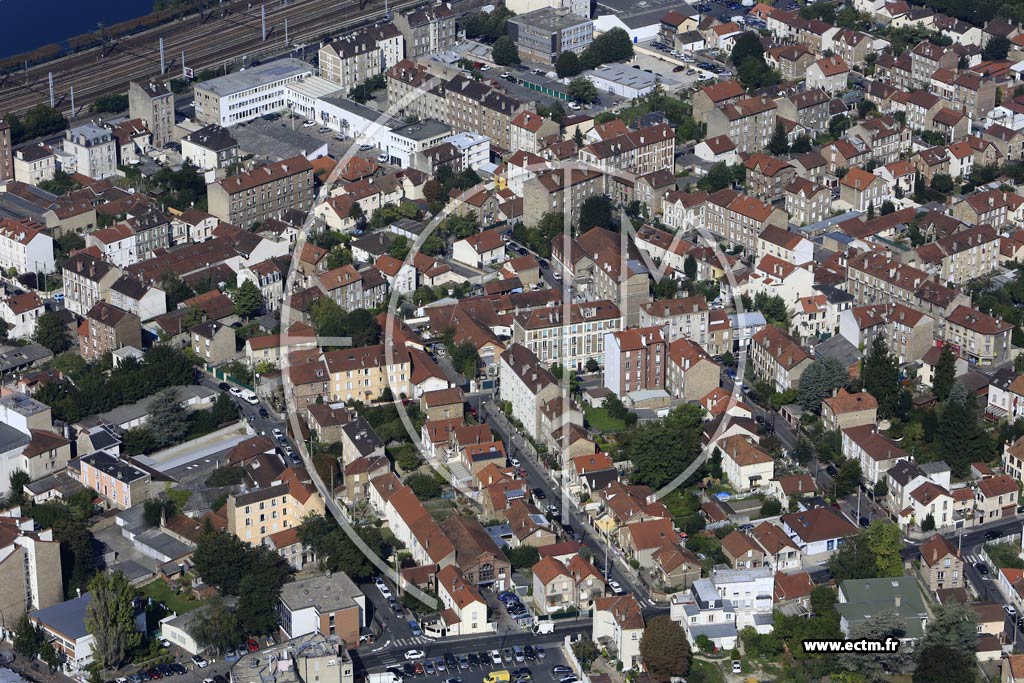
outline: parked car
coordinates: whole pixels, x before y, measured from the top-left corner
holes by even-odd
[[[422,636],[422,631],[417,621],[411,619],[408,623],[413,636]]]
[[[731,664],[732,668],[732,674],[739,674],[742,672],[741,661],[739,660],[732,660]]]
[[[404,658],[407,660],[417,660],[422,659],[426,656],[423,650],[415,649],[410,649],[404,653]]]
[[[625,592],[620,584],[615,580],[609,580],[608,585],[609,587],[615,595],[621,595]]]
[[[1009,604],[1004,604],[1003,608],[1007,615],[1011,617],[1016,617],[1016,610],[1014,606]]]
[[[538,500],[542,500],[546,499],[546,495],[543,489],[539,487],[532,489],[532,493],[534,498]]]
[[[192,656],[191,658],[193,662],[197,667],[201,668],[205,668],[210,664],[207,660],[201,656],[197,654]]]
[[[491,662],[496,665],[502,664],[502,657],[500,651],[495,649],[496,650],[491,650],[489,654]]]

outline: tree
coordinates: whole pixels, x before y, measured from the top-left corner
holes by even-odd
[[[31,476],[25,471],[20,469],[16,469],[9,475],[9,492],[7,498],[8,506],[23,505],[25,501],[24,486],[31,482]]]
[[[246,545],[234,535],[216,531],[207,531],[201,535],[193,555],[196,570],[204,582],[219,589],[223,593],[237,595],[241,580],[246,570]]]
[[[895,414],[900,390],[898,360],[889,350],[882,336],[878,335],[874,339],[870,348],[864,359],[861,374],[864,389],[878,401],[878,418],[889,419]]]
[[[692,254],[687,254],[686,259],[685,257],[683,270],[686,277],[692,281],[696,278],[698,268],[696,260]]]
[[[506,548],[505,552],[508,557],[513,569],[528,569],[533,567],[539,560],[539,552],[536,547],[530,546],[521,546],[516,548]]]
[[[644,484],[656,489],[663,487],[677,477],[693,461],[700,449],[703,426],[703,409],[690,403],[675,407],[663,420],[648,423],[620,435],[620,452],[634,464],[633,481],[638,484]]]
[[[924,532],[929,532],[934,531],[936,526],[934,516],[930,511],[925,518],[921,523],[921,530]]]
[[[589,671],[592,663],[600,656],[601,652],[596,643],[589,639],[582,639],[572,643],[572,650],[584,671]]]
[[[585,365],[585,370],[590,373],[596,372],[600,369],[600,365],[595,359],[591,358],[592,359],[588,359]]]
[[[936,397],[941,401],[945,401],[948,397],[951,390],[956,380],[955,371],[955,357],[949,345],[943,345],[940,356],[936,364],[935,371],[933,377],[933,391]]]
[[[262,295],[259,289],[252,280],[246,279],[234,292],[232,296],[234,314],[246,319],[249,319],[262,310],[263,306],[263,302]]]
[[[580,59],[580,64],[583,69],[593,69],[602,64],[625,61],[631,59],[634,54],[633,45],[628,33],[620,28],[615,28],[595,38],[583,53]]]
[[[861,468],[859,462],[854,459],[848,459],[840,465],[837,476],[835,478],[835,495],[837,499],[844,497],[856,490],[859,485],[861,474]]]
[[[199,643],[206,647],[211,647],[220,653],[233,648],[243,636],[239,627],[239,620],[234,611],[224,600],[220,595],[216,594],[210,597],[188,625],[189,634]]]
[[[1008,52],[1011,45],[1009,40],[1002,36],[996,36],[989,39],[982,52],[982,60],[987,61],[995,61],[1007,59]]]
[[[830,120],[828,126],[829,135],[833,137],[839,137],[850,127],[851,123],[848,116],[841,114],[835,114]]]
[[[960,477],[967,475],[971,462],[986,459],[990,451],[988,435],[979,423],[978,408],[976,400],[962,383],[956,381],[950,391],[947,400],[943,403],[937,424],[936,439],[939,454],[949,465],[954,475]]]
[[[908,660],[908,655],[904,648],[898,648],[894,651],[844,653],[837,656],[837,660],[844,669],[857,672],[870,681],[879,682],[887,679],[886,674],[898,672]],[[898,640],[905,635],[905,623],[895,610],[883,610],[864,621],[853,625],[850,629],[849,638],[853,640],[860,639],[883,641],[894,638]]]
[[[564,51],[559,54],[555,64],[556,75],[560,78],[575,77],[580,73],[581,69],[578,56],[572,51]]]
[[[763,61],[763,57],[764,49],[758,34],[751,31],[743,33],[734,40],[733,48],[730,57],[731,63],[738,68],[746,59],[751,57]]]
[[[141,642],[141,635],[135,628],[134,597],[135,590],[120,570],[112,573],[99,573],[94,576],[89,585],[91,600],[86,609],[85,624],[89,633],[93,635],[95,642],[94,656],[104,669],[116,669],[125,662],[128,656]]]
[[[709,193],[713,193],[717,191],[731,186],[734,180],[734,176],[728,165],[724,162],[716,162],[708,171],[697,183],[698,188]]]
[[[771,69],[766,63],[762,57],[749,56],[745,58],[738,68],[737,73],[739,79],[742,85],[748,89],[757,89],[777,84],[780,80],[779,73]]]
[[[449,347],[449,353],[452,364],[458,372],[468,379],[473,379],[476,375],[480,362],[480,358],[476,347],[470,341],[465,341],[454,345],[454,347]]]
[[[610,228],[614,227],[613,218],[613,208],[611,200],[605,195],[601,194],[589,197],[583,201],[580,207],[580,215],[579,222],[580,232],[585,232],[595,227]]]
[[[597,100],[598,94],[596,86],[588,79],[582,76],[577,76],[569,82],[566,92],[574,101],[581,103],[590,103]]]
[[[862,119],[866,118],[870,113],[877,110],[875,103],[869,100],[865,99],[858,103],[857,108],[858,116]]]
[[[781,121],[777,121],[774,132],[768,144],[767,150],[770,154],[778,156],[786,154],[789,150],[789,146],[784,125]]]
[[[790,148],[790,153],[795,154],[804,154],[810,152],[812,149],[812,144],[808,135],[799,135],[794,141]]]
[[[240,585],[238,606],[236,612],[240,628],[243,633],[264,635],[272,633],[277,628],[277,607],[280,596],[280,584],[266,581],[263,576],[253,573],[248,573],[242,580]]]
[[[777,498],[766,498],[761,507],[761,517],[769,517],[781,514],[782,510],[782,504]]]
[[[15,629],[13,644],[14,650],[30,660],[36,657],[44,640],[44,635],[41,629],[33,624],[28,617],[28,612],[24,611],[21,616]]]
[[[888,493],[888,485],[885,477],[879,479],[877,483],[874,486],[873,493],[876,499],[880,498],[884,498]]]
[[[820,413],[822,400],[832,395],[834,390],[846,385],[849,379],[846,369],[838,359],[831,357],[826,357],[813,361],[802,374],[798,388],[797,401],[805,411]]]
[[[903,547],[902,534],[898,525],[876,518],[862,534],[866,537],[867,549],[874,561],[877,577],[894,577],[903,575],[903,563],[901,553]]]
[[[676,677],[685,677],[689,672],[692,656],[686,635],[682,627],[667,616],[659,616],[651,620],[644,630],[640,643],[640,652],[647,670],[655,681],[664,682]]]
[[[933,176],[930,186],[934,190],[944,194],[948,194],[952,192],[954,188],[954,183],[952,177],[949,175],[940,173]]]
[[[157,393],[150,405],[149,411],[150,415],[146,425],[147,429],[153,437],[156,447],[160,448],[180,443],[188,433],[189,429],[188,411],[182,405],[177,389],[172,386]]]
[[[71,339],[68,330],[55,312],[47,311],[37,319],[33,339],[37,343],[48,349],[55,355],[59,354],[69,349],[71,345]]]
[[[517,46],[506,34],[498,38],[492,47],[492,58],[495,63],[502,66],[511,66],[519,63],[520,59]]]
[[[420,500],[430,500],[440,497],[442,490],[438,481],[431,474],[415,473],[410,475],[406,478],[405,482]]]
[[[950,601],[935,606],[925,635],[916,648],[916,667],[913,683],[937,683],[956,680],[971,680],[977,665],[975,645],[977,637],[976,615],[972,609],[960,602]],[[939,668],[933,667],[930,663],[934,658],[944,665]]]

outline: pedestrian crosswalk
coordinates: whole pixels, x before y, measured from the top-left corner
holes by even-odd
[[[397,647],[406,647],[408,648],[425,643],[430,642],[428,638],[421,636],[410,636],[412,637],[401,638],[392,640],[391,645]]]

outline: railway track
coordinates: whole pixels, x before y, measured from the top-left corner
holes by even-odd
[[[76,109],[80,110],[101,95],[126,91],[129,81],[160,77],[159,38],[164,38],[166,72],[163,79],[181,74],[181,51],[185,52],[186,64],[195,71],[234,63],[244,58],[252,60],[289,52],[291,45],[318,42],[321,37],[384,18],[385,10],[380,0],[372,0],[361,10],[359,0],[291,0],[266,3],[267,40],[263,42],[259,4],[241,1],[223,5],[230,13],[219,17],[220,6],[211,14],[191,17],[112,43],[31,68],[26,72],[6,74],[0,78],[0,111],[21,113],[38,104],[49,102],[48,73],[53,72],[55,104],[62,112],[70,113],[70,89],[74,87]],[[399,11],[421,4],[423,0],[408,0],[389,6],[390,12]],[[284,23],[288,20],[288,45],[284,41]]]

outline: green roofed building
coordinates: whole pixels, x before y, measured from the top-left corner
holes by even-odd
[[[914,577],[903,576],[893,578],[857,579],[842,581],[839,587],[837,609],[841,616],[841,629],[848,638],[853,627],[886,610],[894,610],[906,624],[904,641],[915,641],[924,635],[928,614],[918,582]]]

